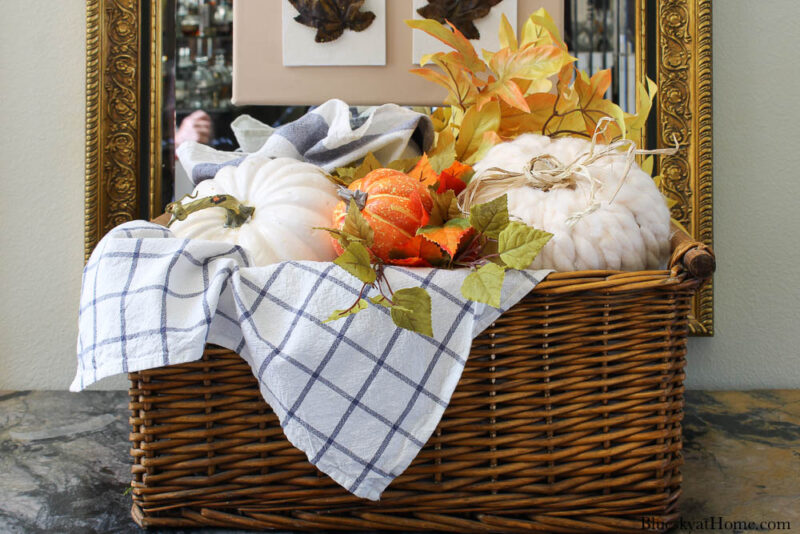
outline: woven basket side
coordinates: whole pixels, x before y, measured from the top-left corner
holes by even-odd
[[[628,278],[626,292],[610,275],[582,276],[579,284],[606,284],[605,290],[552,294],[552,287],[534,291],[475,340],[465,371],[439,427],[409,469],[394,481],[377,503],[357,499],[320,473],[285,438],[275,416],[261,398],[249,368],[234,352],[209,348],[202,361],[131,374],[131,390],[134,518],[144,526],[214,526],[295,529],[490,531],[569,531],[589,529],[612,532],[642,530],[642,516],[673,521],[680,488],[681,429],[686,338],[693,285],[672,272]]]

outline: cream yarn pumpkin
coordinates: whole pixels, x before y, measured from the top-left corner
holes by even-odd
[[[516,187],[507,191],[509,214],[527,224],[555,235],[532,263],[531,268],[563,271],[604,269],[619,270],[639,270],[663,268],[668,258],[669,250],[670,215],[664,199],[650,176],[634,163],[615,196],[626,167],[626,153],[621,152],[593,161],[586,170],[596,181],[594,197],[597,209],[581,216],[572,225],[569,219],[589,208],[592,188],[591,180],[576,175],[574,186],[546,191],[528,186]],[[537,155],[550,154],[566,165],[591,149],[590,141],[576,138],[554,138],[527,133],[514,140],[494,146],[475,167],[475,179],[491,173],[493,167],[520,174],[530,160]],[[472,203],[485,202],[502,194],[495,189],[479,190]],[[596,151],[606,148],[598,144]]]
[[[243,205],[254,208],[252,215],[239,227],[225,227],[228,213],[224,207],[211,207],[188,213],[183,220],[175,220],[169,227],[177,237],[223,241],[241,246],[250,253],[256,267],[288,260],[332,261],[336,256],[327,232],[313,228],[330,226],[333,208],[339,200],[335,185],[328,180],[324,171],[315,165],[288,158],[269,159],[250,156],[238,166],[226,166],[219,170],[213,179],[206,180],[197,185],[191,198],[184,198],[177,212],[202,198],[224,195],[232,196]]]

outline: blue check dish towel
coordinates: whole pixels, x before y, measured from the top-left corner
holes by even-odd
[[[244,114],[234,120],[231,126],[241,150],[234,152],[220,151],[190,140],[178,146],[177,153],[181,164],[194,184],[214,177],[223,166],[238,166],[250,154],[263,158],[288,157],[317,165],[327,172],[358,162],[370,152],[385,165],[396,159],[417,157],[430,148],[434,138],[433,123],[427,115],[393,104],[387,104],[363,109],[349,106],[341,100],[333,99],[324,103],[293,122],[274,128]]]
[[[264,398],[277,415],[289,441],[307,454],[309,461],[355,495],[376,501],[386,486],[406,469],[435,429],[461,376],[473,338],[541,281],[549,271],[509,271],[505,278],[501,310],[463,299],[459,290],[467,271],[391,267],[385,272],[393,289],[423,285],[432,296],[434,338],[395,327],[386,308],[374,304],[360,313],[332,323],[322,323],[335,309],[350,306],[362,288],[359,281],[332,263],[299,261],[252,268],[247,252],[240,247],[213,241],[179,239],[163,226],[136,220],[115,228],[100,241],[84,270],[80,305],[77,375],[70,389],[77,392],[105,376],[200,360],[207,342],[234,350],[250,365]]]

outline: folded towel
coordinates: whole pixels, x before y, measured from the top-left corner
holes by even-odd
[[[433,338],[395,327],[386,308],[372,304],[360,313],[332,323],[322,322],[337,308],[347,307],[357,297],[362,283],[331,262],[285,262],[264,267],[252,267],[248,253],[240,247],[214,241],[177,239],[167,228],[137,220],[113,229],[98,245],[84,269],[79,319],[78,370],[70,391],[78,391],[105,376],[199,360],[208,342],[234,350],[250,365],[265,400],[274,410],[289,441],[307,454],[309,461],[357,496],[377,500],[385,487],[405,470],[434,431],[459,380],[474,338],[546,276],[549,271],[509,271],[505,276],[500,310],[463,299],[459,289],[468,270],[387,267],[386,275],[393,289],[424,286],[432,297]]]
[[[337,168],[355,163],[371,152],[385,165],[394,160],[418,156],[432,145],[434,135],[433,124],[428,116],[391,103],[361,111],[333,98],[295,121],[276,128],[264,124],[249,116],[240,117],[231,124],[242,152],[224,152],[190,141],[181,144],[177,150],[178,157],[187,174],[195,184],[212,177],[224,165],[237,165],[250,153],[267,158],[288,157],[312,163],[330,172]]]

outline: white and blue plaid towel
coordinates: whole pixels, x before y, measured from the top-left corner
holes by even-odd
[[[386,486],[408,466],[435,429],[460,378],[473,338],[500,316],[501,310],[463,299],[459,289],[466,272],[432,269],[388,268],[386,273],[392,288],[425,286],[432,297],[434,339],[395,327],[386,308],[371,304],[367,310],[333,323],[322,323],[335,309],[349,306],[359,293],[361,283],[331,262],[286,262],[263,267],[250,267],[248,255],[242,248],[219,242],[175,238],[167,228],[136,220],[115,228],[99,243],[84,270],[79,319],[78,370],[70,389],[76,392],[105,376],[198,360],[208,342],[237,351],[247,362],[258,380],[263,397],[275,411],[290,442],[307,454],[309,461],[357,496],[377,500]],[[508,271],[503,289],[502,310],[512,306],[546,276],[547,271]]]
[[[189,140],[178,147],[177,152],[181,164],[194,184],[214,177],[221,167],[240,164],[249,153],[264,158],[289,157],[314,164],[329,172],[361,160],[370,152],[385,165],[397,159],[416,157],[430,148],[434,138],[434,129],[430,116],[393,104],[388,104],[364,109],[354,108],[335,98],[324,103],[293,122],[274,128],[264,124],[249,116],[240,116],[231,125],[242,151],[232,152],[220,151]]]

